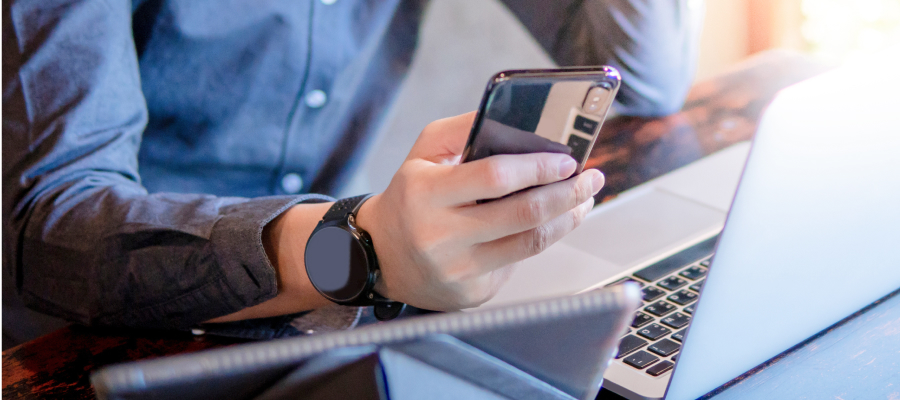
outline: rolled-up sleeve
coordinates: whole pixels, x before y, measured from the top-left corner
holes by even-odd
[[[149,194],[139,181],[137,156],[148,115],[141,88],[135,44],[131,34],[131,2],[122,1],[35,1],[4,2],[3,47],[3,172],[4,266],[26,305],[39,311],[85,324],[164,328],[182,328],[262,302],[277,295],[277,278],[260,241],[264,225],[297,202],[329,200],[318,195],[266,197],[252,199],[169,193]]]
[[[647,116],[666,115],[677,111],[681,108],[695,73],[703,11],[702,0],[502,0],[520,20],[555,61],[561,66],[606,64],[616,67],[622,74],[623,84],[617,97],[617,109],[621,114]]]

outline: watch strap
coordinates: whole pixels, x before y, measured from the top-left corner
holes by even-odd
[[[406,307],[406,304],[390,300],[371,290],[370,294],[373,295],[369,298],[373,301],[373,315],[380,321],[386,321],[394,319],[402,313]]]
[[[379,294],[373,290],[369,290],[369,292],[359,301],[358,305],[373,305],[373,315],[380,321],[386,321],[396,318],[405,309],[406,304],[390,300]],[[323,217],[322,222],[335,221],[344,221],[355,215],[359,210],[364,202],[373,196],[373,194],[364,194],[357,196],[341,199],[335,202],[326,213]]]
[[[335,202],[323,216],[323,221],[343,220],[358,212],[364,202],[374,195],[370,193],[357,196],[341,199]]]

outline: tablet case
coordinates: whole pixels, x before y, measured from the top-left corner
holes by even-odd
[[[384,346],[380,348],[368,347],[353,348],[348,351],[327,352],[302,365],[261,394],[255,400],[274,400],[303,398],[313,400],[361,399],[382,400],[443,399],[542,399],[571,400],[572,397],[506,363],[448,335],[437,335],[408,343]]]
[[[452,398],[493,399],[593,399],[599,390],[603,372],[614,353],[618,342],[640,301],[640,291],[635,285],[624,285],[577,295],[491,309],[430,315],[401,320],[345,331],[298,338],[282,339],[106,367],[92,374],[91,379],[99,399],[199,399],[218,398],[241,399],[302,399],[357,398],[368,399]]]

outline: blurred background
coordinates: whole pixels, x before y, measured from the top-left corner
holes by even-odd
[[[341,195],[383,191],[401,164],[419,133],[431,121],[477,109],[485,85],[489,77],[502,69],[549,68],[555,65],[512,14],[496,0],[433,1],[424,20],[418,50],[409,75],[383,125],[379,141],[366,158],[353,181]],[[703,5],[706,10],[696,80],[702,80],[726,71],[735,64],[759,52],[777,48],[803,52],[827,62],[836,64],[862,54],[876,52],[889,46],[900,44],[900,0],[709,0]]]

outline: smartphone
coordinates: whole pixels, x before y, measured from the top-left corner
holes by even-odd
[[[462,156],[462,163],[498,154],[517,154],[541,152],[565,153],[571,155],[577,162],[576,175],[582,171],[620,85],[621,79],[617,69],[607,66],[555,69],[525,70],[511,70],[498,73],[489,80],[472,129]]]

